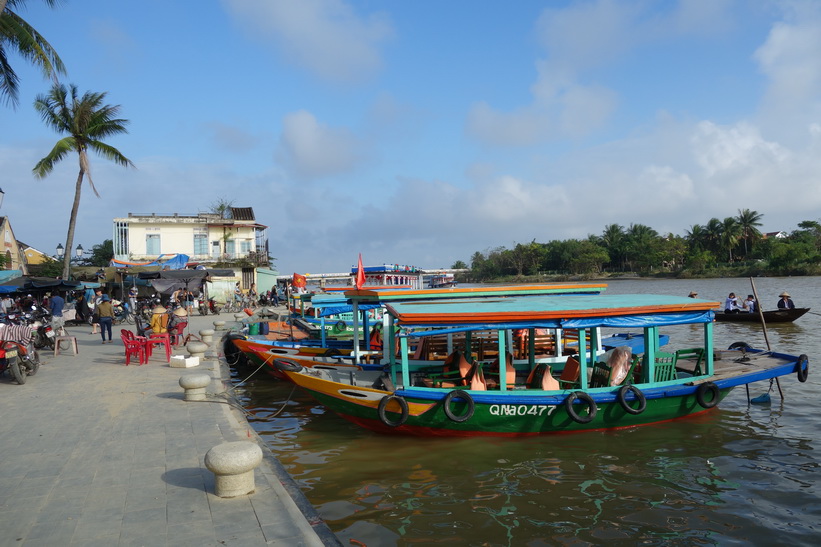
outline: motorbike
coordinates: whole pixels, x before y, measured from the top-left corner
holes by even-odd
[[[49,312],[45,310],[40,311],[32,314],[31,321],[29,325],[32,329],[32,343],[36,349],[47,347],[52,350],[54,349],[55,339],[55,333],[51,325],[51,316]]]
[[[25,346],[22,342],[16,341],[4,341],[0,343],[0,373],[8,370],[12,376],[19,385],[25,384],[28,376],[32,376],[36,374],[40,366],[39,354],[31,344]]]
[[[205,301],[201,295],[198,300],[198,308],[200,315],[206,315],[209,313],[216,315],[220,314],[219,313],[219,309],[214,299],[210,298]]]

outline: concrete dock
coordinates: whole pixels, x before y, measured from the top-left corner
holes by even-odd
[[[185,402],[179,380],[182,375],[207,373],[212,379],[208,394],[217,394],[230,389],[225,362],[212,358],[193,368],[169,368],[163,350],[157,347],[149,364],[125,366],[124,349],[119,333],[121,327],[134,330],[133,325],[114,326],[114,343],[104,345],[88,326],[67,326],[69,333],[78,339],[79,356],[70,351],[53,356],[51,350],[41,350],[42,368],[22,386],[3,373],[0,383],[0,546],[133,546],[287,545],[292,546],[340,545],[338,541],[266,447],[260,442],[240,411],[225,402]],[[255,472],[255,493],[228,499],[214,495],[214,475],[203,465],[206,452],[223,442],[245,440],[259,443],[265,456]],[[213,327],[214,319],[232,323],[233,315],[195,316],[189,322],[190,333]],[[172,354],[185,353],[182,347]]]

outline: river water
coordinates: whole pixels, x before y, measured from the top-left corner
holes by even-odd
[[[821,541],[821,425],[818,409],[821,345],[815,334],[821,326],[821,277],[755,278],[764,309],[774,309],[779,293],[787,289],[798,307],[812,307],[813,311],[792,324],[767,326],[771,349],[810,356],[809,381],[800,384],[793,375],[781,379],[784,401],[773,388],[770,404],[749,404],[744,388],[735,389],[715,410],[698,417],[614,432],[553,435],[523,439],[427,439],[379,435],[361,429],[332,414],[290,385],[263,378],[253,379],[237,390],[241,401],[253,415],[249,419],[343,544],[378,546],[453,543],[461,545],[583,545],[587,544],[702,545],[818,545]],[[753,292],[747,277],[703,280],[619,280],[609,282],[607,294],[647,293],[685,295],[696,290],[701,298],[722,302],[731,290],[741,298]],[[716,348],[740,341],[764,348],[766,341],[760,325],[716,323]],[[662,331],[672,337],[668,348],[690,347],[702,331],[685,326]],[[750,385],[750,398],[769,392],[769,383]]]

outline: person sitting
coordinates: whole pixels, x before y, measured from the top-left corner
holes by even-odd
[[[152,311],[152,316],[149,324],[149,328],[145,330],[147,335],[164,333],[168,332],[168,326],[169,318],[166,308],[158,304]]]
[[[744,308],[746,309],[748,313],[757,313],[757,304],[755,299],[753,295],[748,295],[743,304]]]
[[[742,309],[738,302],[738,300],[734,293],[730,292],[728,297],[725,301],[725,313],[738,313]]]
[[[611,370],[610,379],[610,386],[616,386],[620,385],[627,379],[627,375],[630,367],[632,354],[630,346],[617,346],[612,352],[608,359],[607,363]]]
[[[778,309],[794,309],[795,305],[791,299],[790,295],[785,291],[780,294],[780,299],[777,304]]]

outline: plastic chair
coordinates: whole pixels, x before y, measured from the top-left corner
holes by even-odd
[[[121,336],[125,349],[126,366],[130,365],[131,357],[137,357],[140,365],[147,363],[148,359],[145,342],[137,337],[130,331],[123,329],[121,332]]]
[[[169,332],[171,338],[171,342],[173,346],[177,346],[181,344],[184,338],[184,331],[188,325],[188,321],[175,325]]]
[[[149,359],[153,353],[153,346],[160,345],[164,346],[166,355],[166,361],[170,361],[171,353],[171,344],[170,335],[167,333],[159,333],[151,334],[146,340],[146,346]]]
[[[475,372],[475,368],[465,357],[460,351],[455,351],[446,359],[443,365],[443,372],[430,374],[429,378],[432,383],[432,387],[460,387],[468,385],[472,376],[471,371]]]
[[[676,379],[676,363],[677,359],[675,354],[671,353],[658,352],[655,354],[654,367],[654,382],[664,382]]]
[[[577,359],[571,356],[567,359],[566,363],[558,380],[561,389],[571,389],[579,387],[580,365]]]

